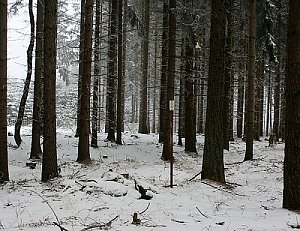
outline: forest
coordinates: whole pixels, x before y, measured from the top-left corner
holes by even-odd
[[[300,229],[298,222],[300,207],[300,78],[300,16],[300,2],[296,0],[160,0],[52,0],[0,0],[0,191],[2,207],[0,211],[0,229],[19,230],[54,230],[94,230],[98,229],[131,230],[286,230]],[[12,20],[19,17],[27,26],[17,30],[28,41],[23,56],[26,63],[22,68],[10,53],[14,44]],[[23,76],[16,76],[12,69],[22,69]]]

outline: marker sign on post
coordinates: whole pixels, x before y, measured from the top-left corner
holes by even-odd
[[[174,100],[170,100],[169,103],[169,109],[170,111],[174,111]]]

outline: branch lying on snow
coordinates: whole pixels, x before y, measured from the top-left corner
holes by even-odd
[[[200,214],[206,218],[212,218],[210,217],[209,216],[204,214],[204,212],[203,214],[197,206],[196,208]]]
[[[147,204],[149,205],[145,208],[147,209],[145,209],[141,212],[139,213],[140,215],[146,212],[148,209],[150,205],[150,203]]]
[[[230,190],[234,188],[233,186],[227,184],[223,184],[215,185],[213,183],[205,181],[200,182],[204,184],[205,184],[214,188],[220,191],[221,191],[233,194],[239,196],[244,196],[246,195],[239,194],[232,191]]]
[[[202,173],[202,171],[198,173],[190,179],[187,181],[192,181],[193,180],[197,177]]]
[[[59,224],[57,222],[53,222],[53,224],[59,227],[61,231],[69,231],[67,229],[63,227]]]
[[[113,218],[113,219],[108,222],[104,224],[96,223],[92,224],[81,230],[79,231],[84,231],[96,228],[102,229],[103,228],[107,228],[111,226],[112,222],[116,220],[119,216],[118,214],[117,216]]]

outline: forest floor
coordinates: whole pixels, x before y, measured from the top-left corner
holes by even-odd
[[[204,142],[204,136],[197,136],[197,146],[198,154],[184,152],[184,147],[174,144],[174,188],[169,187],[169,178],[170,172],[169,163],[161,160],[162,145],[158,143],[158,138],[157,134],[141,135],[133,131],[124,133],[124,145],[120,146],[105,141],[106,134],[99,134],[99,148],[90,148],[93,161],[90,165],[83,165],[76,162],[78,139],[74,138],[74,131],[61,129],[57,131],[57,140],[58,160],[61,176],[47,183],[41,183],[41,161],[29,161],[31,135],[30,127],[26,127],[21,129],[23,142],[17,150],[13,146],[14,142],[13,137],[9,136],[9,160],[10,182],[0,186],[0,229],[9,230],[64,230],[75,231],[104,229],[126,231],[136,230],[189,231],[246,230],[259,231],[268,230],[272,231],[300,229],[300,215],[282,208],[283,171],[284,144],[280,143],[272,147],[268,147],[268,142],[264,140],[254,143],[254,161],[242,162],[244,157],[245,143],[240,140],[236,140],[230,144],[230,151],[224,153],[226,178],[227,184],[223,185],[208,181],[202,181],[200,176]],[[134,180],[147,190],[147,194],[154,197],[150,200],[139,199],[141,194],[135,189]],[[32,162],[36,163],[36,168],[27,165]],[[133,213],[138,216],[133,223]]]

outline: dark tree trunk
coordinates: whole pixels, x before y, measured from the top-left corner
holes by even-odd
[[[1,172],[0,179],[0,183],[7,181],[9,181],[8,161],[7,130],[7,0],[3,0],[0,4],[0,174]]]
[[[211,15],[210,50],[209,71],[207,97],[206,127],[202,170],[202,179],[208,179],[220,182],[225,182],[223,152],[223,109],[224,87],[224,67],[225,45],[225,24],[226,20],[225,5],[225,0],[217,0],[213,1],[212,0]]]
[[[285,93],[286,105],[286,142],[285,147],[284,170],[283,208],[294,210],[300,210],[300,167],[300,135],[300,82],[300,67],[299,63],[300,57],[300,14],[299,16],[300,8],[300,1],[296,0],[289,0],[288,32],[287,37],[287,55],[286,78],[286,89]]]
[[[122,144],[122,136],[123,122],[124,114],[123,116],[124,108],[123,110],[124,104],[124,96],[123,98],[124,92],[124,86],[123,88],[124,82],[124,78],[123,73],[124,75],[123,68],[124,64],[123,59],[123,17],[122,19],[123,11],[123,0],[118,0],[118,79],[117,100],[117,124],[116,128],[117,132],[117,136],[116,143],[120,145]]]
[[[238,83],[238,90],[237,109],[237,136],[238,138],[242,138],[243,136],[243,128],[244,110],[244,95],[245,90],[244,83],[244,78],[243,71],[244,73],[242,62],[244,61],[240,60],[239,62],[239,66]]]
[[[57,52],[56,48],[57,40],[57,0],[51,1],[45,1],[45,10],[44,33],[44,69],[44,106],[45,110],[44,117],[44,131],[43,152],[42,175],[42,181],[45,182],[53,178],[58,176],[57,156],[56,139],[56,56]]]
[[[194,52],[191,41],[187,40],[186,38],[185,45],[185,99],[185,151],[190,152],[197,152],[196,147],[196,133],[195,106],[194,86],[193,67],[193,56]]]
[[[248,69],[247,88],[247,92],[246,121],[246,149],[244,161],[251,160],[253,159],[253,145],[254,131],[253,120],[254,122],[253,116],[254,118],[254,83],[255,69],[256,43],[256,0],[251,0],[250,3],[250,7],[249,30],[249,40],[248,63]]]
[[[78,82],[78,93],[77,112],[77,127],[75,135],[75,137],[79,137],[80,126],[80,122],[81,98],[82,80],[83,72],[84,46],[84,37],[85,17],[85,8],[86,0],[81,0],[81,16],[80,27],[80,31],[79,58],[79,63]]]
[[[282,25],[281,19],[280,12],[277,19],[277,24],[278,44],[278,52],[277,57],[278,55],[278,61],[276,64],[275,86],[274,93],[274,116],[273,127],[273,131],[277,139],[279,138],[279,134],[280,114],[280,105],[281,77],[281,43],[280,45],[281,37],[281,23]]]
[[[159,141],[160,143],[164,142],[165,133],[166,115],[166,109],[167,105],[166,94],[167,75],[168,61],[168,25],[169,21],[168,6],[167,0],[163,0],[163,20],[162,39],[161,66],[161,70],[160,91],[160,107],[159,128]]]
[[[144,0],[143,19],[144,32],[142,40],[142,61],[141,65],[142,73],[141,83],[140,104],[140,114],[139,119],[140,117],[139,126],[139,133],[146,134],[150,133],[149,132],[148,121],[148,87],[147,88],[148,82],[148,67],[149,45],[149,19],[150,21],[149,8],[150,0]]]
[[[257,141],[259,141],[261,132],[261,130],[260,132],[262,120],[261,122],[261,113],[264,113],[261,111],[262,107],[262,103],[263,75],[264,74],[263,71],[263,61],[259,60],[257,63],[256,78],[256,86],[255,93],[256,91],[255,97],[256,95],[255,106],[255,115],[254,134],[254,139]]]
[[[95,17],[95,32],[94,37],[95,35],[94,42],[94,70],[93,91],[93,99],[92,120],[92,129],[91,146],[96,148],[97,147],[98,147],[97,137],[98,129],[98,112],[99,92],[99,81],[101,68],[100,65],[100,19],[101,13],[100,0],[96,0]]]
[[[27,51],[27,75],[24,86],[23,93],[20,103],[19,108],[17,120],[15,126],[15,131],[14,138],[17,145],[19,147],[22,141],[20,133],[20,130],[22,125],[25,109],[26,104],[29,90],[32,73],[32,59],[34,43],[34,39],[35,27],[34,23],[33,4],[33,0],[29,0],[28,8],[29,10],[30,26],[31,30],[30,35],[30,42]]]
[[[43,35],[44,29],[44,0],[38,0],[37,3],[37,11],[36,34],[36,38],[35,61],[35,70],[34,93],[33,111],[32,130],[32,139],[31,148],[30,159],[39,159],[42,153],[40,140],[41,132],[41,116],[42,94],[42,82],[43,68],[44,70],[43,63],[43,55],[44,33]]]
[[[91,75],[92,53],[92,47],[93,13],[93,0],[86,0],[85,12],[84,47],[83,67],[82,86],[81,92],[80,121],[79,139],[78,150],[78,156],[77,161],[80,162],[89,163],[91,159],[90,160],[89,139],[90,115],[90,93]]]
[[[109,35],[110,33],[109,39],[108,62],[108,69],[107,92],[107,107],[108,113],[107,111],[108,123],[108,133],[107,140],[110,141],[115,141],[116,118],[115,113],[115,91],[116,69],[116,57],[117,35],[116,31],[117,27],[117,16],[118,0],[111,0],[110,24]]]
[[[223,137],[224,143],[223,148],[229,151],[229,143],[230,139],[229,134],[229,130],[231,115],[231,97],[232,69],[232,54],[231,56],[233,45],[233,21],[232,17],[233,11],[232,13],[233,7],[233,0],[228,0],[226,3],[227,13],[226,11],[227,21],[227,33],[225,51],[225,74],[224,95],[223,117],[224,131],[224,139]]]
[[[176,19],[175,15],[176,5],[176,0],[169,0],[169,19],[168,38],[169,36],[168,45],[168,65],[167,88],[167,94],[166,113],[165,136],[163,147],[162,158],[164,160],[170,160],[172,166],[173,160],[173,130],[174,96],[174,90],[175,68],[176,44]],[[171,184],[172,186],[172,181]]]

